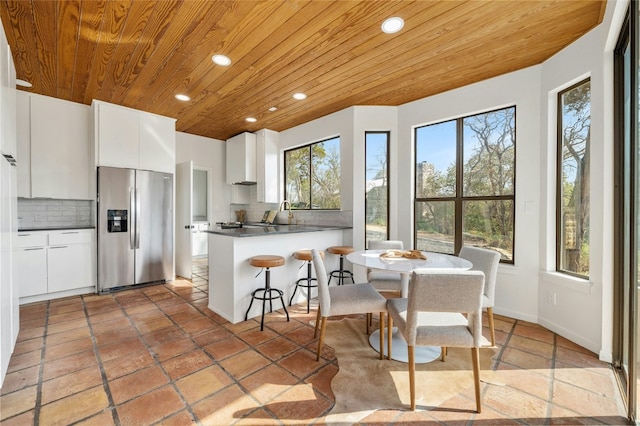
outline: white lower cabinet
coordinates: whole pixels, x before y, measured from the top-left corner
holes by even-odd
[[[47,261],[48,289],[48,293],[85,287],[92,282],[91,275],[92,271],[91,264],[91,244],[69,244],[71,245],[53,246],[48,247]]]
[[[19,291],[19,297],[27,297],[47,293],[47,247],[30,247],[28,248],[21,248],[16,251],[15,264],[17,282],[17,286]]]
[[[95,288],[94,230],[67,230],[63,231],[45,231],[19,232],[17,237],[16,262],[16,276],[22,302],[28,302],[85,293],[88,288]]]

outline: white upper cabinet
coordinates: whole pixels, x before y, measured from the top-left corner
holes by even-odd
[[[257,186],[257,201],[264,203],[277,203],[280,201],[279,196],[278,173],[278,149],[279,133],[268,129],[263,129],[256,132],[257,140],[256,170]]]
[[[94,136],[96,138],[97,166],[103,166],[120,167],[137,169],[139,165],[139,117],[137,111],[115,105],[94,100],[92,104],[94,115]]]
[[[10,48],[6,42],[3,34],[3,41],[0,48],[2,56],[0,76],[1,84],[0,92],[1,104],[0,109],[3,119],[3,126],[1,130],[2,147],[1,148],[2,154],[9,155],[15,158],[17,157],[17,150],[15,134],[16,130],[16,113],[15,109],[16,95],[16,76],[14,64]]]
[[[96,149],[96,162],[98,166],[104,166],[130,168],[175,173],[175,119],[95,100],[92,102],[94,125],[94,141]]]
[[[140,138],[139,153],[140,169],[164,172],[174,174],[175,172],[175,120],[155,114],[145,113],[140,113]]]
[[[90,200],[95,198],[95,189],[91,186],[93,169],[91,150],[90,108],[85,105],[40,95],[32,94],[30,102],[30,158],[31,196],[44,198]]]
[[[256,134],[245,132],[231,138],[226,141],[226,179],[228,184],[247,183],[256,183]]]
[[[30,116],[30,103],[31,97],[28,93],[21,91],[17,91],[16,96],[16,105],[17,125],[16,129],[17,149],[17,193],[18,197],[31,198],[31,155]]]

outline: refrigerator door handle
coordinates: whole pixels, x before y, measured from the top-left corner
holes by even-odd
[[[140,206],[141,206],[138,188],[136,186],[135,193],[136,206],[135,217],[135,249],[139,249],[140,247]]]
[[[129,188],[129,216],[128,221],[129,219],[129,231],[130,249],[135,249],[135,235],[134,233],[136,229],[132,229],[132,223],[135,219],[134,205],[135,203],[135,194],[133,188]]]

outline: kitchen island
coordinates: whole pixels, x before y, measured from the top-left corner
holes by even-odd
[[[271,269],[271,286],[284,292],[285,303],[288,303],[295,286],[296,281],[306,275],[307,268],[301,268],[304,262],[294,259],[292,255],[296,250],[316,248],[323,251],[331,245],[343,245],[345,241],[343,233],[352,228],[345,226],[291,225],[256,225],[230,229],[208,230],[209,300],[208,308],[233,323],[244,321],[246,311],[249,306],[253,290],[264,287],[265,283],[264,271],[258,275],[260,270],[249,265],[249,258],[256,255],[279,255],[285,257],[285,265]],[[327,255],[325,259],[326,268],[329,271],[338,268],[338,256]],[[254,303],[248,318],[260,316],[262,308],[262,303]],[[306,300],[307,294],[299,290],[293,303],[300,303]],[[275,309],[281,309],[280,303],[278,299],[273,302]],[[312,297],[316,297],[316,292],[312,291]]]

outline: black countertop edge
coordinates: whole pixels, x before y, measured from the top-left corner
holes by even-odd
[[[263,226],[223,229],[206,230],[202,232],[233,237],[250,237],[276,235],[295,233],[317,232],[326,231],[352,229],[352,226],[337,226],[315,225],[297,225],[275,224],[271,226]]]
[[[58,227],[42,227],[22,228],[18,228],[18,232],[25,232],[46,231],[70,230],[78,230],[95,229],[95,226],[82,226],[64,227],[60,226]]]

